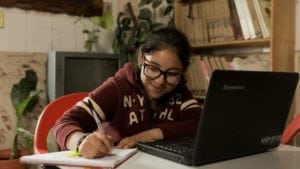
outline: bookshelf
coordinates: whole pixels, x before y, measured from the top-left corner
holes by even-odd
[[[270,66],[269,70],[274,71],[286,71],[295,72],[295,22],[296,4],[295,0],[270,0],[271,5],[270,32],[270,37],[242,40],[232,40],[221,42],[217,42],[202,44],[196,44],[191,43],[193,48],[196,51],[205,52],[213,50],[236,48],[253,47],[264,48],[266,47],[270,49],[269,56],[269,60]],[[187,8],[182,7],[186,7],[190,4],[188,0],[175,0],[174,5],[174,16],[175,26],[180,29],[184,26],[192,26],[197,25],[196,27],[188,31],[193,32],[199,33],[197,29],[200,26],[195,23],[187,25],[187,23],[182,23],[182,17],[188,18]],[[193,5],[199,3],[214,1],[223,1],[221,0],[197,0],[193,1]],[[294,104],[291,109],[291,112],[287,120],[290,121],[296,110]],[[192,15],[195,10],[193,6]],[[199,97],[202,99],[206,97]],[[296,94],[296,98],[298,97]]]
[[[284,0],[271,0],[271,29],[269,38],[260,38],[248,40],[234,40],[223,42],[208,43],[203,45],[192,45],[193,49],[198,50],[212,50],[224,48],[243,47],[253,46],[258,47],[270,47],[270,61],[271,65],[270,70],[275,71],[295,71],[295,55],[294,51],[295,39],[295,0],[282,1]],[[174,15],[175,23],[176,27],[181,27],[182,18],[185,14],[187,16],[186,10],[182,10],[182,6],[188,6],[188,0],[175,0],[174,5],[175,11]],[[210,1],[217,1],[215,0],[198,0],[193,2],[193,4]],[[192,24],[187,26],[192,27],[197,24]],[[195,28],[194,31],[198,31]]]

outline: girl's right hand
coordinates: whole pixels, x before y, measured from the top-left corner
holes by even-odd
[[[98,157],[102,157],[112,152],[113,143],[112,138],[108,135],[101,134],[99,131],[95,131],[87,136],[82,142],[79,147],[79,152],[82,157],[90,159]]]

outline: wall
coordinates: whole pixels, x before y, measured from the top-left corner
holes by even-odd
[[[84,26],[88,28],[92,28],[92,24],[87,18],[81,19],[82,22],[73,23],[78,19],[78,17],[70,16],[63,14],[52,14],[44,12],[26,11],[14,8],[0,8],[0,9],[4,14],[4,28],[0,28],[0,51],[27,52],[37,52],[46,53],[51,50],[76,51],[84,51],[83,45],[84,43],[84,37],[82,33]],[[105,52],[111,52],[112,33],[104,29],[100,29],[99,37],[100,51]]]

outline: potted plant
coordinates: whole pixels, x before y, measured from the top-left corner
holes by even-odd
[[[125,11],[118,14],[117,21],[117,27],[115,31],[115,35],[112,46],[114,53],[123,55],[127,57],[128,61],[133,62],[140,44],[142,44],[151,32],[152,31],[157,29],[161,27],[174,27],[173,14],[173,0],[161,1],[163,0],[140,0],[139,4],[138,13],[137,17],[134,13],[130,2],[126,4]],[[169,16],[170,20],[166,23],[159,21],[160,14],[159,16],[160,11],[164,16]],[[166,4],[163,8],[163,2],[166,2]]]
[[[13,144],[11,150],[3,150],[0,156],[0,163],[1,169],[25,168],[25,166],[19,162],[19,156],[26,155],[32,153],[33,149],[33,134],[29,131],[22,127],[20,123],[21,118],[25,116],[27,112],[31,112],[31,111],[38,101],[38,96],[42,91],[36,89],[37,83],[37,76],[35,71],[31,69],[25,71],[26,74],[25,77],[20,80],[19,83],[13,85],[12,89],[10,94],[12,103],[15,109],[16,117],[16,123],[14,133]]]
[[[80,22],[84,28],[82,32],[83,32],[85,42],[84,43],[84,50],[85,48],[86,52],[90,52],[94,50],[98,51],[98,36],[101,28],[108,30],[111,30],[113,25],[113,19],[112,12],[110,11],[106,11],[108,12],[104,12],[101,16],[95,16],[88,18],[92,23],[93,24],[93,28],[89,30],[83,22],[81,22],[82,17],[79,17],[75,22],[75,23]]]

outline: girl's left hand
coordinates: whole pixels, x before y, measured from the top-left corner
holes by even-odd
[[[133,148],[135,145],[137,141],[133,138],[135,137],[126,137],[122,139],[121,140],[117,145],[117,148],[122,148],[124,149],[129,148]]]
[[[163,139],[163,135],[161,129],[157,128],[153,128],[155,129],[150,129],[134,135],[127,137],[123,138],[117,145],[117,148],[131,148],[135,147],[135,144],[140,141],[151,141]]]

